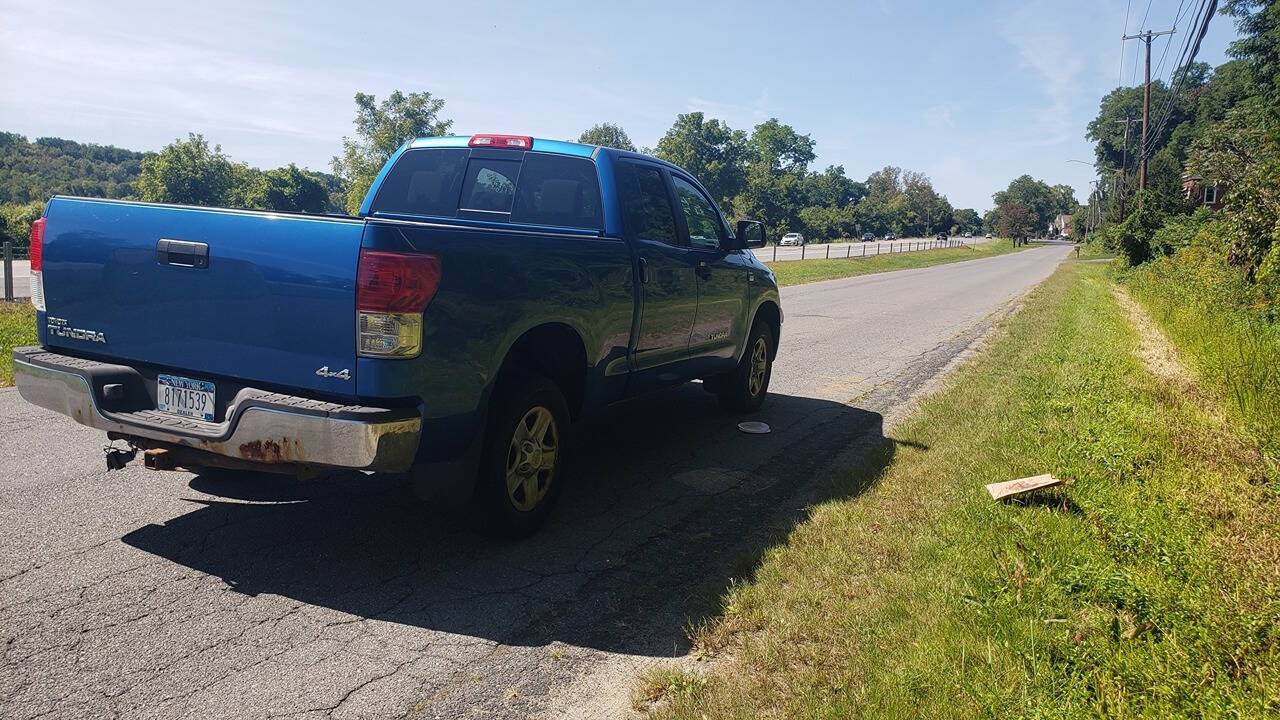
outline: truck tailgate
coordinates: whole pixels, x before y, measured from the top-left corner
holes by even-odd
[[[156,365],[198,379],[224,375],[251,383],[313,390],[340,395],[355,395],[355,282],[364,223],[354,219],[311,217],[57,197],[49,202],[42,263],[47,321],[39,328],[42,344],[120,360]],[[197,260],[202,245],[207,246],[207,261]],[[63,327],[91,332],[60,332]],[[316,374],[324,366],[330,373]]]

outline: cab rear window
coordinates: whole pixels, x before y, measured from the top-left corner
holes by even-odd
[[[474,154],[468,149],[430,148],[406,151],[387,175],[372,204],[371,212],[452,217],[461,216],[494,221],[590,229],[603,227],[600,192],[596,168],[590,159],[532,152],[492,152]]]

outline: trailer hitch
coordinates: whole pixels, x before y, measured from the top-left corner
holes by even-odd
[[[106,465],[108,471],[118,470],[122,469],[135,458],[138,448],[131,443],[126,442],[126,447],[122,448],[116,447],[113,442],[109,445],[104,447]]]

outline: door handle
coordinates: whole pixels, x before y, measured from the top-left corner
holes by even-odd
[[[642,285],[648,282],[648,263],[646,259],[641,256],[638,260],[638,267],[639,281]]]
[[[711,275],[711,267],[704,261],[698,264],[695,271],[700,278],[704,280],[710,279]]]
[[[170,265],[202,269],[208,267],[208,247],[207,243],[184,241],[168,239],[159,239],[156,248],[156,258],[158,262]]]

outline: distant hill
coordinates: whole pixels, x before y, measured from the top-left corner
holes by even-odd
[[[126,198],[134,196],[132,183],[139,175],[143,153],[112,146],[85,144],[59,138],[39,138],[32,142],[20,134],[0,132],[0,203],[21,203],[46,200],[50,195],[61,194],[113,198]]]

